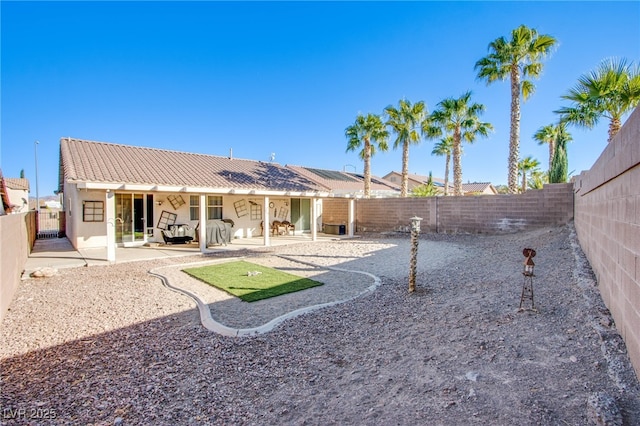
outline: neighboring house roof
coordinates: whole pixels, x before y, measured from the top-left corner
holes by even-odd
[[[409,188],[419,186],[427,183],[430,176],[426,176],[414,174],[408,174]],[[392,171],[382,178],[392,180],[395,184],[395,181],[401,181],[402,175],[400,172]],[[444,188],[444,179],[432,177],[432,181],[435,187],[440,188]],[[449,188],[453,188],[451,182],[449,182]]]
[[[497,194],[498,192],[492,184],[488,182],[483,182],[481,183],[476,182],[472,183],[463,183],[461,187],[463,194],[470,193]],[[429,176],[414,174],[408,174],[408,179],[417,185],[426,184],[429,178]],[[436,187],[444,187],[444,179],[432,177],[433,182]],[[401,173],[393,171],[384,176],[384,178],[388,178],[391,176],[397,176],[401,177]],[[453,188],[453,182],[449,180],[449,187],[451,191]]]
[[[291,165],[285,166],[289,168],[322,186],[333,193],[356,193],[364,191],[364,176],[361,174],[339,171]],[[391,195],[398,195],[400,189],[398,185],[375,176],[371,176],[371,191],[375,193]]]
[[[279,164],[209,155],[91,141],[68,138],[62,138],[60,142],[60,164],[61,170],[60,189],[62,190],[63,180],[83,186],[107,188],[111,185],[131,185],[158,186],[157,190],[165,190],[169,188],[197,189],[218,190],[222,192],[230,192],[237,190],[272,192],[321,192],[325,189],[310,180]]]
[[[490,183],[486,182],[476,182],[470,183],[462,184],[462,188],[463,192],[468,193],[474,193],[493,194],[497,194],[498,192],[494,186]]]
[[[9,189],[18,190],[24,190],[29,191],[29,183],[28,179],[24,178],[4,178],[6,187]]]
[[[0,205],[0,215],[4,215],[11,211],[11,205],[8,196],[8,192],[5,184],[5,180],[0,169],[0,196],[1,200]]]
[[[409,173],[408,176],[409,181],[413,181],[417,185],[421,185],[427,183],[429,176],[418,175]],[[382,178],[387,179],[395,177],[401,180],[402,174],[401,172],[392,171]],[[439,184],[444,185],[444,179],[439,178],[435,177],[432,177],[434,184]]]

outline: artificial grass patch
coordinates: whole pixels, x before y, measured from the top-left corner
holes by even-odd
[[[223,290],[247,302],[252,302],[322,285],[322,283],[306,278],[296,276],[285,272],[244,261],[235,261],[202,267],[182,269],[184,272],[208,284]],[[260,274],[252,274],[257,271]]]

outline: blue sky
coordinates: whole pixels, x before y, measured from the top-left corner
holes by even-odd
[[[638,63],[640,56],[640,2],[359,2],[1,2],[1,165],[4,177],[17,177],[23,168],[35,195],[35,166],[34,143],[37,139],[39,196],[52,194],[57,188],[60,137],[67,137],[226,156],[232,148],[234,157],[268,161],[272,152],[277,163],[363,172],[363,164],[355,153],[346,153],[345,128],[353,123],[358,113],[377,113],[404,97],[412,102],[425,101],[430,112],[442,99],[473,91],[472,99],[487,106],[483,118],[496,128],[490,137],[465,146],[462,160],[463,180],[506,184],[510,105],[508,81],[488,85],[476,79],[475,62],[486,54],[489,42],[523,24],[555,37],[559,45],[545,63],[542,77],[535,82],[538,91],[522,106],[520,157],[533,155],[546,170],[548,147],[536,145],[531,136],[539,127],[556,122],[554,111],[565,103],[559,97],[575,84],[579,76],[593,70],[603,58],[623,57]],[[607,143],[607,122],[603,120],[595,130],[570,129],[574,140],[568,147],[569,171],[589,169]],[[444,158],[430,155],[435,141],[425,140],[410,149],[410,173],[444,177]],[[392,150],[372,157],[372,172],[379,176],[401,168],[401,152]]]

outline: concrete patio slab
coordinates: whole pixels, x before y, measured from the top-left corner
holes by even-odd
[[[46,267],[58,269],[87,266],[109,265],[106,248],[91,248],[75,250],[67,238],[56,238],[52,239],[40,239],[36,241],[32,251],[26,262],[23,279],[29,278],[32,272]],[[197,243],[177,244],[169,245],[163,244],[135,247],[116,247],[116,263],[120,263],[185,256],[192,256],[202,254]],[[230,244],[208,247],[206,253],[213,253],[221,251],[256,249],[265,249],[263,237],[248,238],[234,239]],[[295,244],[312,243],[311,235],[297,235],[295,236],[275,236],[270,239],[270,247]],[[350,237],[324,234],[319,234],[316,241],[325,241],[348,238]]]

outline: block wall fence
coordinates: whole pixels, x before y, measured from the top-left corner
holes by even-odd
[[[640,377],[640,106],[629,117],[620,131],[606,147],[590,170],[582,172],[575,180],[575,227],[581,247],[585,253],[596,276],[600,292],[615,321],[617,329],[625,341],[629,355],[636,371],[637,376]]]
[[[410,217],[417,216],[422,218],[421,226],[422,232],[447,233],[486,233],[491,234],[516,232],[548,226],[563,225],[573,220],[573,184],[552,184],[546,186],[541,190],[530,190],[523,194],[507,195],[486,195],[455,197],[398,198],[362,199],[356,200],[356,226],[355,233],[402,232],[410,232]],[[348,224],[348,199],[329,199],[323,201],[323,211],[322,222]]]
[[[11,302],[20,282],[22,273],[24,266],[34,244],[36,236],[36,211],[31,211],[26,213],[22,213],[0,216],[0,320],[1,322]]]
[[[409,232],[409,219],[416,215],[423,218],[421,229],[425,232],[447,233],[452,232],[487,233],[502,233],[520,231],[544,226],[563,225],[573,219],[580,246],[585,253],[597,278],[599,291],[616,324],[617,329],[625,341],[632,364],[640,378],[640,106],[631,115],[611,143],[607,144],[592,168],[576,177],[573,184],[546,185],[542,190],[529,191],[519,195],[490,195],[463,197],[433,197],[421,199],[361,199],[356,202],[356,233],[377,232]],[[323,213],[334,223],[347,223],[347,200],[332,199],[324,202]]]

